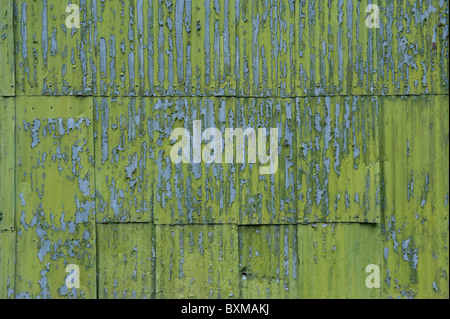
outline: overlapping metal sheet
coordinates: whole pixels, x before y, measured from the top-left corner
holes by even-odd
[[[213,298],[235,298],[239,296],[238,250],[238,231],[236,225],[156,225],[156,298]]]
[[[16,95],[38,96],[43,95],[92,95],[92,73],[90,61],[92,52],[91,41],[90,14],[89,1],[80,1],[79,8],[81,28],[77,29],[69,29],[66,25],[66,9],[67,3],[56,0],[44,0],[40,1],[14,1],[14,28],[16,84]]]
[[[365,269],[370,265],[380,265],[381,260],[380,237],[381,233],[379,225],[351,223],[335,223],[329,224],[321,223],[308,225],[299,225],[297,230],[298,236],[299,257],[298,272],[298,298],[305,298],[379,298],[383,296],[381,289],[374,288],[370,289],[365,285],[369,274]]]
[[[16,150],[15,167],[16,221],[15,225],[16,237],[16,271],[15,294],[18,298],[96,297],[96,249],[94,161],[94,150],[92,112],[92,98],[63,97],[16,97]],[[66,266],[76,263],[84,275],[79,290],[69,290],[65,282]]]
[[[14,298],[15,278],[15,232],[12,230],[2,230],[0,233],[0,265],[1,269],[0,276],[0,296],[2,299],[9,298]]]
[[[98,260],[98,297],[103,299],[122,298],[131,298],[148,299],[154,297],[155,279],[154,275],[155,267],[155,249],[154,226],[150,223],[107,223],[107,224],[97,224]]]
[[[2,1],[0,10],[0,60],[3,64],[3,66],[0,70],[0,77],[2,80],[0,83],[0,93],[2,97],[7,96],[15,96],[15,62],[14,47],[13,24],[13,0],[8,1]]]
[[[423,95],[397,98],[389,97],[383,98],[382,125],[383,136],[381,146],[384,156],[382,161],[384,186],[383,193],[383,253],[384,257],[385,295],[391,297],[413,297],[424,298],[449,296],[448,270],[449,216],[448,200],[449,188],[448,160],[449,156],[449,121],[448,96]]]
[[[241,274],[241,297],[246,299],[251,298],[296,298],[298,295],[297,288],[298,264],[299,256],[297,232],[297,225],[255,225],[249,226],[239,226],[239,262]]]

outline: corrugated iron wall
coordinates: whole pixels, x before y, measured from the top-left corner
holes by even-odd
[[[449,6],[445,0],[368,1],[332,0],[87,0],[71,1],[80,6],[80,29],[66,27],[68,0],[0,0],[0,298],[449,298],[449,95]],[[260,175],[258,163],[173,164],[170,158],[172,129],[187,128],[190,132],[198,119],[204,128],[217,127],[223,135],[226,128],[278,128],[278,170],[272,175]],[[366,287],[366,267],[371,264],[380,266],[381,288]],[[367,5],[376,3],[380,9],[380,28],[366,27]],[[68,288],[66,267],[72,264],[79,266],[80,288]]]

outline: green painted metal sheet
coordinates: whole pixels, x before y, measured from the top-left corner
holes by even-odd
[[[1,170],[0,179],[0,299],[14,298],[15,276],[15,244],[16,232],[14,231],[15,209],[14,188],[15,158],[14,160],[15,150],[15,101],[13,97],[0,97],[0,172]]]
[[[0,81],[0,96],[15,96],[15,63],[14,48],[13,17],[13,0],[1,0],[0,4],[0,60],[4,64],[0,70],[0,77],[3,81]]]
[[[0,178],[0,231],[5,230],[14,230],[15,204],[14,184],[15,172],[15,101],[13,97],[0,97],[0,110],[1,114],[0,123],[0,167],[1,171]]]
[[[376,94],[377,78],[376,72],[378,57],[378,51],[375,44],[376,38],[376,29],[370,29],[366,27],[365,10],[368,4],[374,2],[369,0],[355,1],[330,1],[319,0],[315,1],[297,1],[295,16],[295,49],[294,60],[296,73],[295,82],[297,96],[330,95],[365,95]]]
[[[88,95],[92,94],[91,47],[90,24],[86,22],[90,20],[90,0],[80,2],[79,10],[80,22],[80,28],[68,28],[65,23],[70,13],[66,13],[66,3],[58,0],[45,0],[41,1],[14,1],[14,32],[16,69],[16,95]]]
[[[236,18],[236,43],[238,58],[236,63],[239,67],[238,80],[238,95],[243,96],[293,96],[295,89],[293,52],[294,48],[294,33],[295,1],[282,1],[278,0],[260,1],[238,0],[237,5],[238,14]]]
[[[142,60],[139,61],[139,65],[133,61],[137,60],[137,51],[141,54],[141,60],[142,58],[144,36],[140,34],[138,47],[134,50],[135,39],[136,35],[136,18],[140,19],[145,12],[140,8],[136,8],[134,1],[100,1],[92,0],[93,38],[94,80],[94,94],[99,95],[133,95],[142,89],[142,79],[137,77],[144,65]]]
[[[130,98],[104,98],[94,98],[94,123],[96,166],[95,176],[97,196],[97,209],[96,220],[100,222],[151,222],[153,213],[153,190],[154,184],[153,167],[153,161],[151,160],[152,144],[149,139],[148,128],[151,120],[149,100]]]
[[[98,286],[99,298],[133,298],[146,299],[154,297],[155,279],[155,249],[154,226],[149,223],[109,223],[109,224],[97,224],[98,264]]]
[[[155,208],[154,215],[156,224],[195,224],[216,223],[236,223],[237,217],[237,186],[236,164],[216,163],[207,163],[203,160],[205,151],[205,141],[198,149],[194,144],[198,138],[194,137],[194,121],[199,120],[199,139],[206,129],[216,127],[223,135],[225,128],[234,127],[235,99],[221,98],[184,98],[182,99],[173,99],[157,100],[153,102],[151,127],[153,140],[152,147],[153,164],[155,169]],[[190,139],[189,147],[187,151],[189,163],[172,164],[171,151],[176,141],[181,141],[181,136],[172,142],[170,136],[174,129],[186,129]],[[194,148],[196,149],[195,154],[201,155],[198,163],[194,156]]]
[[[59,97],[16,97],[17,117],[16,136],[17,140],[16,155],[16,230],[17,234],[16,247],[16,278],[15,293],[17,298],[58,298],[62,297],[77,298],[96,298],[95,200],[94,193],[94,152],[91,98]],[[75,263],[80,269],[80,287],[69,289],[66,283],[66,267]]]
[[[366,269],[367,265],[376,265],[381,267],[381,226],[372,224],[342,223],[318,223],[320,224],[297,225],[299,262],[298,267],[298,298],[331,298],[335,299],[362,298],[378,298],[382,296],[381,289],[369,289],[366,285],[367,276]]]
[[[1,230],[0,233],[0,295],[0,299],[14,298],[15,280],[15,232],[11,230]]]
[[[448,92],[448,2],[435,0],[417,1],[410,0],[398,2],[388,1],[319,1],[297,1],[295,25],[296,47],[295,51],[296,95],[326,95],[330,94],[357,95],[377,94],[388,95],[431,93],[444,94]],[[379,7],[379,28],[370,28],[366,26],[367,18],[366,7],[373,3]]]
[[[221,298],[226,299],[239,297],[238,245],[238,230],[236,225],[156,225],[156,298]]]
[[[378,92],[383,95],[432,94],[448,94],[449,86],[448,69],[449,47],[448,27],[449,21],[449,6],[448,1],[429,0],[421,1],[406,0],[399,2],[385,1],[377,1],[380,9],[380,27],[377,31],[376,47],[378,52],[377,71]]]
[[[289,99],[242,98],[237,100],[236,111],[236,127],[255,129],[257,137],[257,147],[256,164],[251,164],[248,157],[245,163],[238,166],[239,224],[292,224],[296,222],[294,174],[295,172],[294,163],[296,156],[293,139],[294,131],[294,101]],[[263,158],[269,156],[271,151],[278,153],[277,161]],[[260,128],[265,128],[267,137],[261,136]],[[266,174],[261,171],[265,168],[270,168],[270,174]],[[276,129],[278,136],[273,135],[272,128]],[[275,137],[275,145],[271,142]],[[263,152],[259,152],[261,145]],[[246,154],[250,151],[247,147]]]
[[[217,2],[209,1],[202,3],[194,1],[164,1],[160,0],[142,1],[104,1],[92,0],[93,51],[95,70],[94,93],[103,95],[140,96],[167,95],[190,96],[210,94],[231,95],[236,91],[235,68],[235,44],[234,1]]]
[[[386,296],[395,298],[400,297],[433,298],[447,297],[449,293],[448,269],[449,259],[448,251],[449,243],[449,210],[448,206],[449,182],[449,121],[448,96],[418,96],[420,97],[383,98],[382,147],[384,156],[382,161],[384,186],[383,195],[384,216],[383,233],[384,274],[386,282],[384,287]]]
[[[259,226],[255,225],[249,226],[239,226],[239,260],[242,284],[240,297],[247,299],[252,298],[291,298],[297,295],[297,276],[298,258],[297,225],[269,225]]]
[[[295,164],[297,176],[298,204],[298,222],[364,222],[375,223],[380,221],[380,176],[378,158],[379,107],[377,97],[329,97],[297,98],[296,109],[296,160]]]

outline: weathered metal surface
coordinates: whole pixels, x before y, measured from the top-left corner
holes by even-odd
[[[377,97],[369,97],[355,96],[353,97],[331,97],[297,98],[296,103],[296,134],[297,144],[296,160],[298,199],[299,222],[380,222],[380,188],[378,154],[378,141],[379,109]]]
[[[380,28],[367,28],[366,23],[366,8],[372,1],[281,1],[277,0],[257,1],[216,1],[208,0],[204,2],[151,0],[117,1],[84,0],[80,2],[80,29],[65,27],[65,3],[52,0],[29,2],[16,0],[15,5],[15,51],[18,94],[72,95],[161,96],[231,95],[246,96],[292,96],[339,94],[399,94],[444,93],[448,91],[448,2],[435,0],[392,2],[380,1]]]
[[[0,0],[0,267],[0,298],[295,298],[449,298],[448,256],[449,130],[448,97],[449,7],[445,0],[378,1],[381,28],[368,28],[366,7],[374,1],[214,0],[81,0],[75,3],[80,9],[80,28],[67,28],[65,1]],[[233,163],[227,163],[227,129],[255,129],[255,136],[247,135],[243,147],[232,146]],[[202,132],[215,127],[223,147],[222,161],[206,163],[212,135],[202,139]],[[186,163],[173,163],[171,154],[183,137],[170,134],[184,128],[190,145],[179,154],[188,156]],[[367,265],[379,265],[382,275],[381,288],[366,288]],[[67,265],[79,266],[80,288],[69,288]],[[257,149],[265,143],[266,158],[274,146],[278,161],[263,164]],[[251,164],[251,138],[255,137],[256,160]],[[257,139],[260,128],[265,128],[268,134],[261,142]],[[261,175],[263,166],[273,172]],[[278,132],[273,141],[271,128]]]
[[[16,268],[15,294],[17,298],[57,298],[61,297],[96,298],[96,265],[94,172],[94,149],[91,98],[59,97],[17,97],[16,162]],[[71,264],[77,264],[82,274],[79,289],[67,288],[65,268]]]
[[[298,253],[297,234],[297,225],[275,225],[253,226],[239,226],[239,263],[242,285],[240,298],[296,298],[297,294]]]
[[[15,101],[13,97],[0,97],[0,193],[0,299],[10,298],[14,298],[15,276],[15,248],[16,234],[14,225],[15,217],[14,179],[15,165]]]
[[[237,56],[236,63],[239,71],[237,79],[239,96],[293,96],[295,89],[293,52],[294,48],[294,28],[295,6],[295,0],[284,1],[276,0],[260,1],[238,0],[236,4],[237,13],[236,20],[236,38]]]
[[[1,0],[0,3],[0,59],[3,65],[0,69],[0,77],[3,81],[0,81],[0,96],[15,96],[15,68],[14,45],[13,20],[13,0]]]
[[[154,183],[152,153],[152,144],[147,133],[151,119],[148,99],[124,98],[104,98],[94,98],[94,125],[96,164],[95,176],[97,196],[97,210],[96,221],[101,222],[151,222],[153,211],[153,195]]]
[[[297,225],[299,259],[298,270],[298,298],[381,298],[381,289],[368,289],[365,282],[368,275],[365,268],[371,264],[381,266],[381,230],[379,226],[371,224],[344,223]]]
[[[295,52],[294,57],[296,74],[295,78],[296,96],[309,95],[332,95],[336,94],[349,95],[368,95],[376,93],[376,84],[377,48],[375,47],[376,29],[370,29],[366,27],[365,10],[370,1],[365,0],[359,1],[331,1],[318,0],[314,1],[296,1],[295,38]]]
[[[236,225],[186,225],[180,226],[156,225],[156,298],[237,298],[239,294],[238,249],[238,230]]]
[[[90,0],[81,0],[79,4],[80,20],[80,29],[74,28],[69,29],[66,25],[67,16],[66,9],[67,3],[57,0],[43,0],[41,1],[14,1],[14,32],[16,68],[16,95],[92,95],[92,74],[90,65],[91,53],[90,44],[91,40],[89,19],[91,12],[89,6]]]
[[[235,110],[235,100],[222,98],[185,98],[181,99],[167,99],[154,101],[151,113],[153,118],[151,124],[153,144],[153,163],[155,171],[155,208],[154,215],[156,224],[225,223],[235,223],[237,219],[237,209],[238,195],[236,190],[237,186],[236,164],[216,163],[205,163],[202,158],[200,163],[194,163],[194,120],[200,120],[202,134],[207,128],[216,127],[222,132],[228,127],[233,127]],[[189,157],[190,163],[173,164],[170,157],[171,149],[174,145],[170,137],[172,131],[177,128],[183,128],[188,130],[190,142]],[[203,153],[204,141],[199,152]]]
[[[14,298],[15,278],[15,232],[12,230],[0,230],[0,296],[1,299]]]
[[[449,88],[448,69],[448,22],[449,16],[448,2],[435,0],[412,1],[408,0],[399,2],[391,1],[318,1],[296,1],[295,37],[296,47],[294,56],[296,95],[326,95],[330,94],[359,95],[379,94],[384,95],[394,95],[427,93],[446,94]],[[380,10],[380,28],[370,28],[366,27],[367,6],[373,3],[378,5]]]
[[[448,268],[449,262],[449,209],[448,205],[449,193],[449,119],[448,96],[388,97],[383,99],[381,148],[383,152],[382,162],[384,187],[383,194],[384,218],[383,225],[384,283],[384,292],[387,297],[426,298],[448,298],[449,292]]]
[[[378,53],[377,70],[378,93],[384,95],[429,94],[448,94],[449,90],[448,64],[449,54],[449,6],[448,1],[434,0],[424,0],[420,1],[408,0],[399,2],[383,0],[377,2],[380,8],[380,27],[377,31],[376,49]]]
[[[0,97],[0,110],[1,114],[0,121],[0,167],[1,171],[0,178],[0,231],[5,230],[14,230],[15,204],[14,190],[15,166],[15,101],[13,97]]]
[[[155,279],[155,249],[154,226],[149,223],[115,223],[110,224],[97,224],[98,269],[98,288],[99,298],[133,298],[146,299],[154,297]]]
[[[94,72],[94,94],[130,96],[177,95],[182,96],[211,94],[216,95],[231,95],[236,91],[235,70],[235,44],[234,1],[206,1],[201,3],[197,1],[164,1],[160,0],[142,1],[106,1],[92,0],[92,9]]]
[[[294,147],[294,100],[284,99],[242,98],[237,100],[235,115],[236,122],[235,127],[254,128],[258,137],[258,151],[256,164],[250,164],[248,160],[242,165],[238,165],[238,171],[239,219],[239,224],[296,224],[294,173],[295,174],[294,162],[296,157],[296,151]],[[269,155],[271,147],[275,147],[279,155],[277,162],[273,163],[273,174],[261,174],[261,168],[270,166],[270,161],[264,165],[259,151],[260,143],[260,133],[256,128],[266,128],[268,136],[262,140],[265,150],[264,155]],[[268,132],[271,127],[277,129],[278,135],[276,144],[272,146],[273,131]]]

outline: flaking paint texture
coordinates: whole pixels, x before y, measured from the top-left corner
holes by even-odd
[[[449,296],[448,267],[449,224],[448,205],[449,183],[448,165],[444,162],[449,158],[449,122],[448,96],[420,96],[418,97],[384,98],[382,115],[383,135],[389,134],[392,139],[382,139],[381,149],[385,155],[382,161],[384,176],[384,187],[382,204],[384,208],[384,220],[382,229],[385,281],[384,288],[387,295],[391,297],[415,297],[424,298]],[[401,169],[397,166],[403,162]]]
[[[449,298],[449,196],[448,1],[438,0],[374,1],[274,0],[79,0],[80,29],[65,26],[67,0],[0,0],[0,265],[0,298]],[[226,128],[277,128],[278,163],[275,174],[260,175],[260,163],[171,163],[172,130],[187,128],[192,146],[194,121],[200,121],[202,130],[215,126],[223,136]],[[382,287],[370,289],[366,286],[368,264],[380,266]],[[380,10],[379,29],[366,27],[366,6],[376,3]],[[80,271],[80,288],[68,288],[66,266],[76,264]]]
[[[155,248],[154,226],[150,223],[108,223],[106,224],[98,224],[97,231],[98,253],[98,297],[106,299],[131,298],[148,299],[154,297],[154,292]]]

